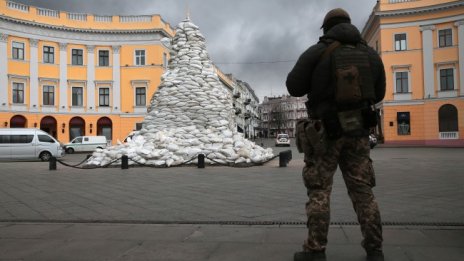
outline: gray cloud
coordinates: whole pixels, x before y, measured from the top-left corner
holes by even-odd
[[[249,83],[261,99],[265,96],[286,94],[285,82],[286,77],[300,54],[311,45],[315,43],[321,34],[320,28],[323,18],[327,11],[333,8],[342,7],[350,13],[353,23],[361,30],[376,2],[375,0],[241,0],[234,1],[218,0],[139,0],[135,1],[119,0],[14,0],[18,2],[58,10],[98,14],[160,14],[162,18],[174,27],[185,18],[188,5],[192,21],[199,26],[201,31],[207,39],[207,49],[214,63],[218,65],[224,72],[231,73],[237,78]]]

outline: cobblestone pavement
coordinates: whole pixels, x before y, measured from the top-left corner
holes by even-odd
[[[186,223],[191,222],[244,221],[257,222],[266,221],[289,222],[305,222],[304,205],[307,199],[301,177],[302,155],[297,153],[293,145],[293,159],[287,168],[278,168],[278,158],[262,166],[247,168],[213,167],[209,166],[200,170],[194,166],[158,169],[134,167],[127,170],[112,168],[85,170],[69,168],[59,164],[56,171],[48,171],[48,163],[36,162],[0,162],[0,221],[98,221],[175,222]],[[383,222],[418,223],[464,223],[464,148],[388,148],[376,147],[371,153],[376,171],[377,185],[374,191],[380,206]],[[352,222],[356,221],[341,175],[337,172],[331,199],[332,222]],[[79,162],[86,154],[66,155],[64,159],[68,163]],[[272,140],[264,140],[265,145],[272,146]],[[276,153],[289,148],[275,148]]]
[[[292,147],[293,159],[287,168],[279,168],[277,159],[262,166],[247,168],[210,167],[199,169],[194,166],[164,169],[132,168],[125,170],[114,168],[83,170],[65,167],[59,164],[56,171],[48,171],[48,163],[36,162],[0,162],[0,260],[158,260],[162,261],[207,260],[255,261],[266,260],[292,260],[293,253],[300,250],[306,234],[304,208],[306,197],[301,178],[302,156]],[[403,261],[433,261],[437,260],[460,261],[464,259],[464,211],[462,204],[464,197],[464,149],[424,148],[380,148],[373,149],[371,156],[374,160],[378,185],[375,190],[384,223],[384,248],[386,260]],[[359,226],[351,225],[356,219],[339,172],[335,178],[332,196],[332,225],[329,233],[328,260],[358,261],[366,259],[360,245],[361,237]],[[85,158],[84,154],[66,155],[63,161],[75,164]],[[268,140],[263,143],[269,147],[273,141]],[[276,153],[289,148],[275,148]],[[274,221],[275,226],[264,221]]]

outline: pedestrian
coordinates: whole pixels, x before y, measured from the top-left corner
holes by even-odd
[[[377,52],[367,45],[357,28],[352,24],[349,14],[341,8],[330,10],[325,16],[322,27],[323,33],[318,43],[310,47],[300,56],[294,67],[288,75],[286,83],[288,91],[292,96],[300,97],[304,95],[308,96],[307,104],[309,119],[298,122],[297,133],[298,148],[305,153],[305,166],[303,170],[303,178],[309,199],[306,205],[308,236],[303,245],[303,251],[295,253],[294,260],[324,260],[330,219],[330,195],[332,188],[334,174],[339,166],[360,225],[363,238],[362,245],[367,254],[367,260],[384,260],[382,248],[382,231],[380,213],[372,191],[375,184],[375,176],[370,156],[369,137],[370,129],[376,126],[378,117],[374,105],[383,100],[385,93],[385,73],[383,64]]]

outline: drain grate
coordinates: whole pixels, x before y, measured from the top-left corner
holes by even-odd
[[[155,220],[47,220],[25,219],[0,219],[0,223],[67,223],[90,224],[148,224],[171,225],[231,225],[254,226],[269,226],[273,225],[277,226],[286,225],[294,225],[298,226],[302,225],[306,225],[306,222],[300,221],[223,221],[177,221]],[[383,226],[436,226],[440,227],[444,226],[453,227],[464,227],[464,222],[403,222],[387,221],[382,223]],[[356,226],[360,223],[349,221],[345,222],[341,221],[339,222],[331,222],[331,225],[340,226]]]

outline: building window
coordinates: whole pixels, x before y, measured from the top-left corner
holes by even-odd
[[[44,63],[48,63],[53,64],[54,62],[54,47],[46,46],[44,46],[43,49],[43,61]]]
[[[107,50],[100,50],[99,53],[99,66],[109,66],[109,51]]]
[[[72,87],[72,106],[83,106],[83,88],[81,87]]]
[[[446,105],[441,106],[439,110],[439,132],[458,132],[459,130],[458,117],[458,112],[457,108],[453,105],[449,104],[444,104]]]
[[[43,86],[43,105],[54,105],[54,86]]]
[[[441,91],[454,90],[454,69],[452,68],[448,68],[450,69],[441,69],[440,72],[440,89]]]
[[[403,51],[407,49],[406,40],[406,34],[404,33],[402,34],[395,34],[394,39],[395,37],[395,51]]]
[[[99,106],[106,107],[110,105],[110,89],[108,88],[99,88]]]
[[[410,119],[410,112],[397,112],[397,115],[398,135],[409,135],[411,134]]]
[[[13,88],[12,92],[13,98],[12,96],[13,103],[19,104],[23,104],[24,102],[24,83],[13,83]]]
[[[408,85],[408,72],[395,72],[396,84],[396,93],[408,93],[409,90]]]
[[[144,87],[137,87],[136,90],[136,106],[146,106],[146,88]]]
[[[83,65],[83,50],[81,49],[72,49],[72,65]]]
[[[24,60],[24,43],[16,42],[12,42],[12,58],[18,60]]]
[[[135,50],[135,65],[145,65],[145,50]]]
[[[446,29],[442,30],[439,30],[439,47],[447,47],[452,46],[452,29]]]

